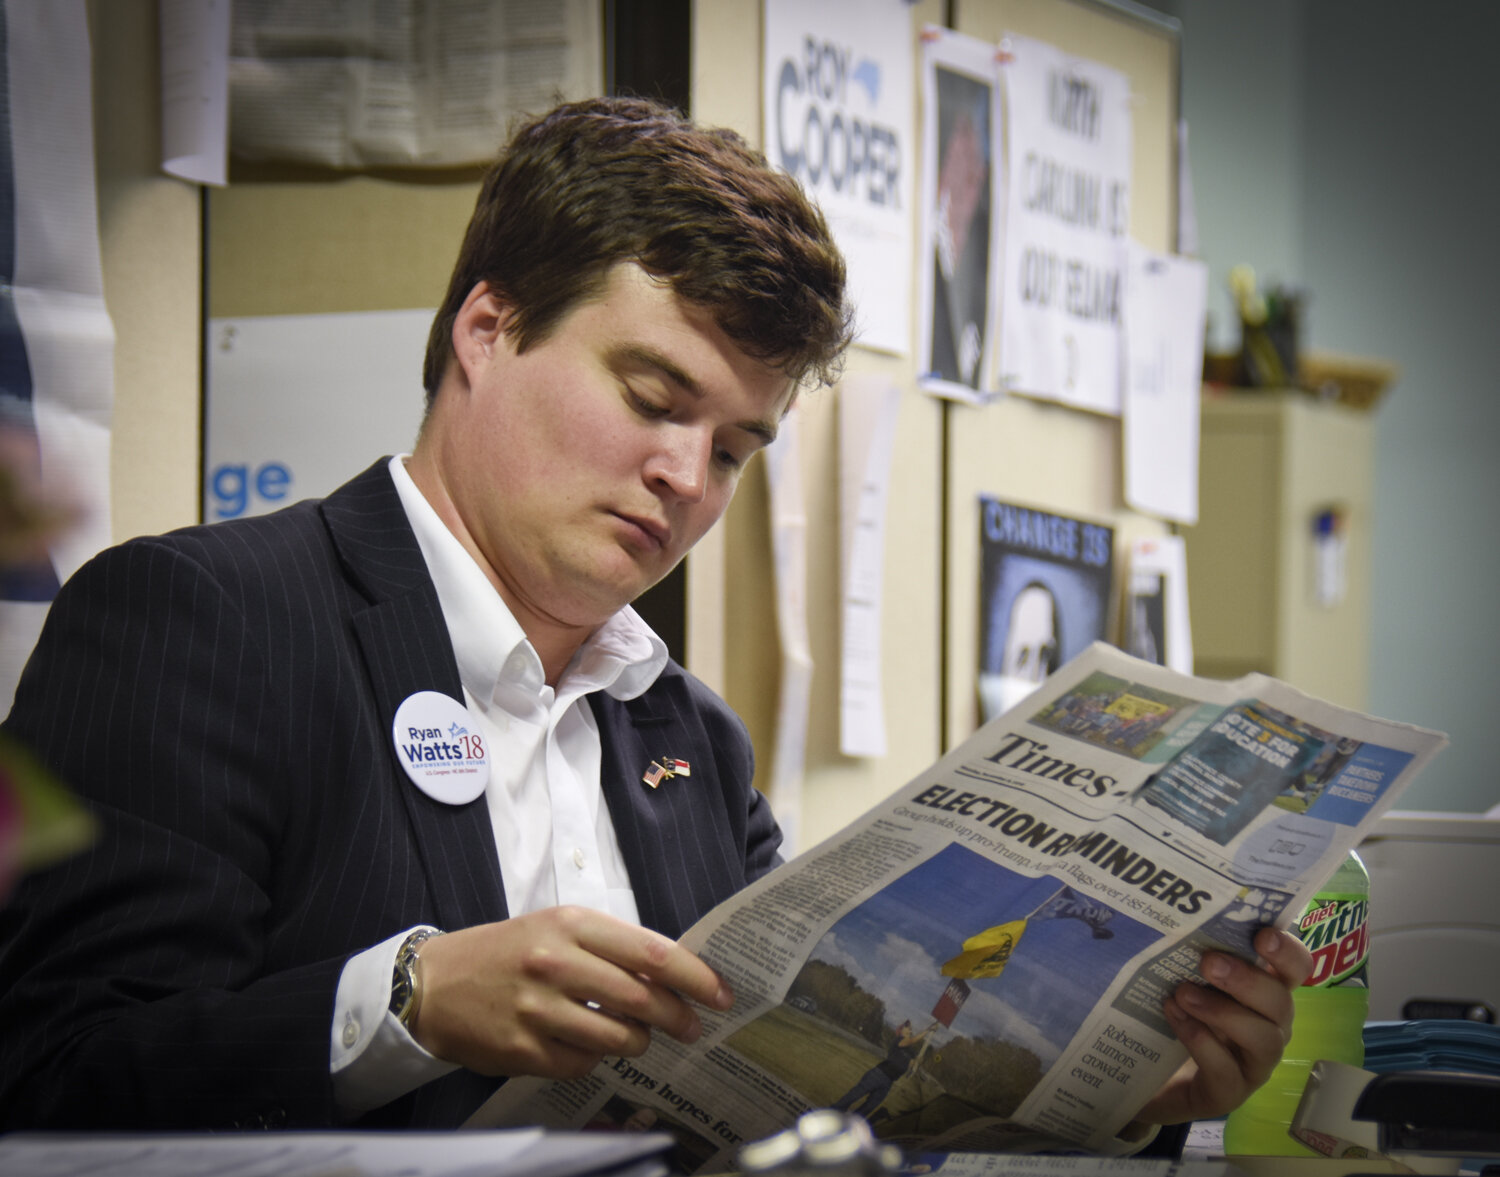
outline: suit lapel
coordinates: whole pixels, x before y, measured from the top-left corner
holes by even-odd
[[[484,796],[457,807],[432,800],[408,779],[398,759],[390,733],[397,707],[414,692],[432,689],[463,702],[461,679],[435,590],[384,459],[328,498],[323,507],[325,520],[350,577],[370,599],[369,607],[353,615],[353,626],[367,666],[380,731],[385,735],[387,774],[381,786],[395,789],[409,818],[435,910],[433,921],[443,928],[461,928],[505,918],[507,913],[493,833]]]
[[[632,886],[641,923],[676,938],[708,909],[743,885],[743,851],[732,842],[723,810],[723,794],[716,775],[715,758],[701,723],[675,678],[666,675],[644,695],[624,703],[601,693],[589,697],[601,736],[601,784]],[[694,775],[665,780],[655,789],[641,779],[650,765],[672,756],[688,761]]]
[[[641,923],[675,937],[684,929],[672,928],[671,907],[659,886],[664,864],[660,846],[636,833],[644,826],[654,826],[664,798],[641,779],[651,762],[665,754],[668,741],[682,743],[684,736],[671,716],[654,705],[650,693],[624,703],[602,694],[590,698],[601,736],[601,785],[631,882]],[[670,754],[691,759],[693,754],[673,748]]]

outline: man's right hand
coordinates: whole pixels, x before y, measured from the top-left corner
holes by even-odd
[[[653,1029],[688,1043],[701,1035],[701,1024],[688,999],[723,1012],[734,1000],[728,986],[698,957],[663,935],[588,908],[554,907],[492,924],[452,932],[429,940],[419,951],[423,997],[410,1033],[431,1054],[483,1074],[576,1078],[585,1075],[606,1055],[637,1056],[647,1049]]]

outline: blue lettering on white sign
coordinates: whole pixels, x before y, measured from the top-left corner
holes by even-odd
[[[253,494],[268,503],[278,502],[286,498],[292,481],[291,471],[282,463],[271,461],[263,464],[252,473],[248,464],[222,464],[213,471],[209,481],[213,504],[213,517],[220,520],[242,516],[250,505]]]
[[[904,150],[894,129],[860,117],[849,108],[849,80],[863,88],[873,108],[880,90],[879,64],[866,58],[851,67],[851,49],[806,36],[802,62],[789,58],[783,61],[778,76],[774,144],[777,163],[813,191],[825,186],[873,205],[899,206],[899,183]]]

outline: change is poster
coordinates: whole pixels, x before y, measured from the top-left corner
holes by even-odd
[[[981,552],[979,694],[984,722],[1020,703],[1054,670],[1095,641],[1106,639],[1113,558],[1113,529],[1109,526],[1007,503],[981,495]]]

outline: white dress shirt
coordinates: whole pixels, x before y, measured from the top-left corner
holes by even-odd
[[[562,903],[586,906],[638,923],[635,900],[600,783],[602,744],[586,695],[602,689],[618,699],[635,698],[650,687],[666,664],[667,652],[660,639],[629,606],[614,615],[583,644],[554,687],[547,685],[538,655],[490,581],[420,493],[399,456],[391,460],[390,472],[433,580],[456,655],[466,705],[489,750],[490,772],[485,794],[499,858],[507,906],[512,917]],[[331,1066],[336,1104],[351,1119],[455,1068],[427,1053],[388,1010],[394,958],[409,929],[349,959],[338,986],[331,1039]]]

